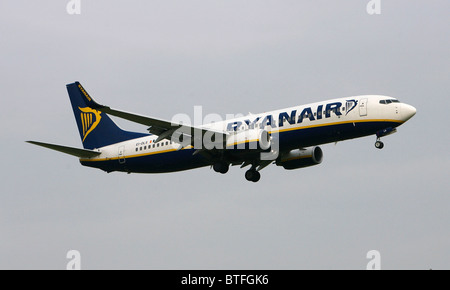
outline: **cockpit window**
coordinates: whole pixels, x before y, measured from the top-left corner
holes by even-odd
[[[382,104],[388,104],[395,103],[399,103],[399,100],[395,99],[388,99],[386,100],[380,100],[379,103]]]

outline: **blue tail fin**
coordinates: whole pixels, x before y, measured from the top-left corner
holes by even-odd
[[[93,106],[95,108],[97,104],[93,100],[79,82],[66,85],[79,131],[82,142],[85,149],[91,149],[98,148],[120,142],[149,135],[144,133],[129,132],[121,129],[111,120],[107,114],[92,108]]]

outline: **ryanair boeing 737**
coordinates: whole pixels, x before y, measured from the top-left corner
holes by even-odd
[[[372,135],[376,136],[375,148],[380,149],[384,146],[380,138],[396,132],[396,128],[404,123],[415,115],[416,109],[391,97],[375,95],[356,96],[331,100],[299,106],[217,122],[196,126],[149,117],[114,109],[97,103],[78,82],[66,85],[84,149],[32,141],[27,142],[79,157],[82,165],[101,169],[107,172],[119,171],[130,173],[155,173],[172,172],[210,166],[217,172],[225,174],[231,165],[250,166],[245,175],[246,179],[253,182],[259,181],[261,170],[272,163],[289,170],[321,164],[323,157],[323,153],[319,145]],[[109,115],[115,116],[147,126],[149,133],[130,132],[122,130],[110,119]]]

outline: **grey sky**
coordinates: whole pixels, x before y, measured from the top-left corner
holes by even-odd
[[[365,269],[367,251],[380,250],[382,269],[448,269],[450,258],[449,136],[448,123],[450,60],[450,37],[449,1],[381,0],[381,15],[366,14],[366,0],[329,1],[131,1],[81,0],[81,15],[67,15],[65,1],[48,0],[34,1],[0,1],[0,84],[3,108],[0,118],[3,165],[0,170],[3,189],[0,196],[0,269],[66,269],[66,252],[72,249],[80,251],[82,269]],[[263,170],[261,181],[256,184],[245,181],[244,170],[232,167],[227,175],[220,175],[207,168],[178,173],[150,175],[107,173],[81,166],[76,158],[27,144],[24,140],[36,140],[81,147],[65,85],[78,79],[98,101],[121,109],[167,119],[178,113],[193,114],[193,105],[202,105],[204,114],[254,113],[334,98],[363,94],[383,94],[393,96],[416,107],[417,115],[399,129],[397,134],[384,138],[385,148],[380,151],[374,148],[375,136],[322,146],[325,160],[320,166],[291,171],[273,165]],[[122,128],[145,132],[145,127],[117,119]]]

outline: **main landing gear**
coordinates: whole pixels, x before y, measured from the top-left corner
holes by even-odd
[[[247,171],[246,170],[245,177],[248,181],[257,182],[260,180],[261,176],[259,172],[252,166],[252,168]]]
[[[245,174],[245,177],[248,181],[257,182],[259,181],[261,177],[260,173],[256,170],[256,166],[252,166],[251,169],[247,170]],[[224,162],[217,162],[213,164],[213,168],[215,172],[221,173],[224,174],[228,172],[229,168],[230,165],[228,163]]]
[[[228,172],[229,168],[229,164],[225,162],[218,162],[213,165],[213,167],[214,171],[220,173],[224,174]]]

